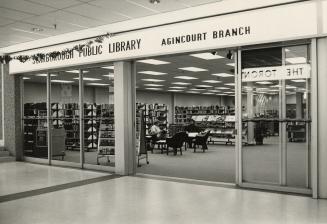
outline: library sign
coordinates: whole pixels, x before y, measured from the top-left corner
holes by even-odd
[[[299,39],[317,35],[316,6],[314,2],[309,1],[301,3],[286,5],[249,11],[190,21],[169,25],[118,34],[108,39],[104,39],[103,43],[95,43],[88,47],[84,47],[82,51],[71,50],[75,45],[84,44],[85,40],[27,51],[11,56],[26,55],[31,55],[39,53],[45,54],[45,58],[40,61],[28,61],[24,63],[14,60],[10,62],[10,74],[13,74],[53,69],[61,69],[76,66],[107,62],[126,60],[172,54],[247,45],[285,40]],[[58,57],[54,58],[49,55],[54,51],[62,52]]]
[[[277,80],[303,79],[307,79],[311,77],[310,65],[308,64],[298,64],[294,65],[277,66],[273,67],[262,67],[256,68],[242,69],[242,82],[266,81]]]

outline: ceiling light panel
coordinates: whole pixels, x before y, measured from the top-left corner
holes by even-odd
[[[112,73],[110,73],[106,75],[102,75],[105,77],[114,78],[114,74]]]
[[[296,80],[291,80],[292,82],[301,83],[305,83],[306,81],[307,80],[299,79],[294,79]]]
[[[291,64],[296,64],[307,63],[307,61],[305,57],[294,57],[292,58],[286,58],[286,62],[290,63]]]
[[[109,86],[109,84],[101,83],[88,83],[85,85],[94,86]]]
[[[146,60],[141,60],[137,61],[137,62],[149,64],[156,65],[170,64],[170,62],[160,60],[152,59],[144,59]]]
[[[192,80],[199,79],[194,77],[188,76],[175,76],[174,78],[188,80]]]
[[[215,80],[205,80],[201,82],[210,83],[221,83],[221,81]]]
[[[160,87],[165,86],[160,84],[154,84],[150,83],[148,84],[144,84],[144,86],[156,87]]]
[[[188,87],[180,86],[172,86],[168,88],[175,89],[184,89]]]
[[[208,53],[201,53],[197,54],[192,54],[189,56],[195,57],[206,60],[211,60],[224,58],[225,57],[216,54]]]
[[[176,89],[170,89],[167,91],[174,92],[180,92],[184,90]]]
[[[174,82],[171,84],[176,85],[192,85],[192,83],[178,82]]]
[[[235,86],[235,83],[226,83],[223,85],[231,86]]]
[[[214,73],[216,74],[212,74],[210,75],[221,77],[233,77],[234,75],[226,73]]]
[[[215,89],[226,90],[231,88],[225,87],[215,87]]]
[[[51,82],[56,83],[74,83],[74,81],[62,80],[51,80]]]
[[[137,73],[141,74],[154,75],[166,75],[167,73],[152,71],[141,71]]]
[[[194,85],[197,87],[210,88],[214,86],[206,85]]]
[[[141,79],[142,81],[155,82],[163,82],[166,80],[154,79]]]
[[[114,66],[104,66],[101,68],[107,69],[114,70]]]
[[[189,89],[189,90],[194,91],[203,91],[207,89],[192,88],[193,89]]]
[[[206,95],[214,95],[216,93],[210,92],[206,92],[202,94]]]
[[[79,70],[68,70],[70,71],[66,71],[64,72],[70,73],[79,74]],[[90,72],[88,71],[83,71],[83,74],[86,73]]]
[[[193,72],[202,72],[207,71],[209,70],[201,68],[195,67],[181,67],[183,68],[179,68],[177,69]]]
[[[98,81],[103,79],[93,78],[87,77],[83,77],[83,80],[86,81]],[[77,77],[73,79],[79,80],[79,78]]]
[[[162,88],[146,88],[144,89],[151,90],[162,90]]]
[[[43,77],[47,77],[47,74],[38,74],[34,76]],[[54,77],[58,76],[56,75],[58,74],[52,74],[49,76]]]
[[[259,81],[255,83],[265,85],[270,84],[274,84],[272,82],[266,81]]]

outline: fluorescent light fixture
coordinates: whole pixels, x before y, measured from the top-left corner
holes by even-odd
[[[162,61],[163,60],[149,59],[144,59],[146,60],[141,60],[137,61],[137,62],[149,64],[155,65],[170,64],[170,62]]]
[[[281,88],[281,85],[274,85],[270,87],[277,88]]]
[[[208,92],[203,93],[201,94],[208,95],[212,95],[216,93]]]
[[[141,71],[137,73],[141,74],[154,75],[166,75],[167,73],[152,71]]]
[[[156,82],[163,82],[166,80],[154,79],[140,79],[143,81]]]
[[[207,89],[203,89],[193,88],[188,90],[195,91],[203,91]]]
[[[38,74],[34,76],[43,77],[47,77],[47,74]],[[50,74],[50,77],[55,77],[58,75],[54,74]]]
[[[144,89],[151,90],[162,90],[162,88],[146,88]]]
[[[161,87],[165,85],[157,84],[153,84],[149,83],[151,84],[144,84],[144,86],[157,87]]]
[[[23,77],[23,80],[28,80],[32,78],[27,77]]]
[[[83,77],[83,80],[86,81],[98,81],[102,79],[95,78]],[[79,79],[77,76],[76,78],[72,78],[78,80],[79,80]]]
[[[114,66],[105,66],[101,68],[108,69],[114,70]]]
[[[287,48],[285,48],[285,52],[289,52],[292,51]]]
[[[227,83],[223,85],[231,86],[235,86],[235,83]]]
[[[264,84],[262,85],[270,84],[274,84],[272,82],[266,81],[260,81],[255,83],[260,84]]]
[[[178,82],[174,82],[171,84],[176,85],[191,85],[192,83]]]
[[[187,87],[179,86],[172,86],[168,88],[175,89],[185,89]]]
[[[235,92],[230,91],[228,92],[224,92],[227,94],[234,94]]]
[[[294,57],[290,58],[286,58],[286,62],[293,64],[295,64],[306,63],[307,61],[305,57]]]
[[[174,92],[180,92],[184,90],[176,89],[170,89],[167,91]]]
[[[174,78],[182,79],[186,80],[190,80],[199,79],[194,77],[188,76],[175,76]]]
[[[196,87],[209,88],[213,87],[214,86],[206,85],[195,85]]]
[[[230,66],[235,67],[235,63],[227,63],[226,65]]]
[[[200,72],[207,71],[209,70],[201,68],[195,67],[181,67],[183,68],[179,68],[177,69],[193,72]]]
[[[215,87],[215,89],[226,90],[231,88],[225,87]]]
[[[210,83],[221,83],[221,81],[215,80],[205,80],[201,82]]]
[[[219,90],[207,90],[210,92],[222,92]]]
[[[296,86],[286,85],[286,89],[296,89],[297,87]]]
[[[102,75],[105,77],[114,78],[114,73],[110,73],[106,75]]]
[[[58,83],[74,83],[74,81],[62,80],[51,80],[51,82]]]
[[[64,72],[70,73],[74,73],[78,74],[79,72],[79,70],[68,70],[70,71],[66,71]],[[83,73],[87,73],[90,71],[84,71],[83,69]]]
[[[198,94],[199,94],[199,92],[193,91],[187,91],[187,93]]]
[[[216,74],[212,74],[210,75],[221,77],[233,77],[234,75],[226,73],[214,73]]]
[[[197,54],[193,54],[189,55],[191,56],[207,60],[220,59],[225,57],[216,54],[208,53],[199,53]]]
[[[215,95],[221,96],[225,96],[228,95],[224,93],[220,93]]]
[[[294,79],[296,80],[291,80],[292,82],[301,83],[305,83],[306,81],[307,80],[299,79]]]
[[[87,85],[92,86],[109,86],[109,84],[103,83],[87,83]]]

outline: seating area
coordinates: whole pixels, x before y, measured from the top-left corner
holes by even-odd
[[[208,132],[192,133],[182,132],[178,132],[172,136],[164,136],[166,137],[160,139],[155,136],[148,136],[146,137],[147,141],[147,150],[152,152],[156,149],[161,151],[162,155],[165,151],[168,156],[169,152],[173,152],[175,156],[179,150],[180,155],[183,155],[183,148],[185,151],[189,148],[191,148],[195,151],[193,152],[196,153],[196,150],[200,148],[204,152],[208,149],[207,144],[210,133],[210,131],[206,131]]]

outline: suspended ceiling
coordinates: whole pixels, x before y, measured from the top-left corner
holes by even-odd
[[[0,48],[8,46],[31,41],[62,34],[114,23],[158,14],[192,7],[215,2],[219,2],[221,0],[161,0],[161,4],[152,4],[147,0],[0,0]]]

